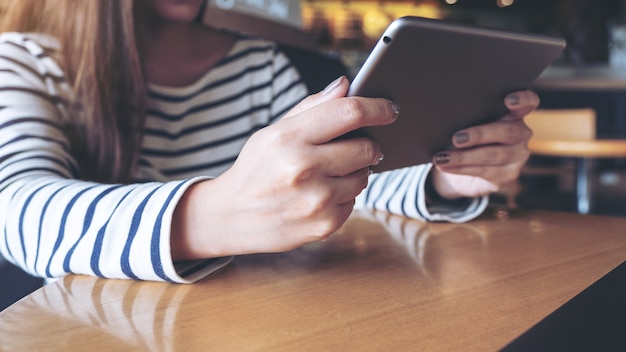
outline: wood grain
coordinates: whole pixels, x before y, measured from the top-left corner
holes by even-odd
[[[223,270],[193,285],[101,279],[79,276],[68,276],[33,293],[0,313],[0,350],[112,350],[329,351],[486,351],[499,349],[626,259],[626,219],[539,211],[508,210],[493,208],[480,218],[467,224],[426,223],[380,212],[356,212],[340,231],[328,240],[285,253],[241,256]]]

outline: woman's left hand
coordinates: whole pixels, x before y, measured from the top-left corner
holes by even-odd
[[[456,133],[453,137],[454,149],[439,152],[433,158],[432,182],[437,192],[443,197],[449,199],[480,196],[495,192],[508,183],[516,179],[530,154],[526,146],[533,132],[523,122],[523,117],[537,107],[539,103],[539,98],[533,91],[517,91],[506,96],[505,101],[509,113],[496,122],[465,129]]]

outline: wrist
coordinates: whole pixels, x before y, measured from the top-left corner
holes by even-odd
[[[434,184],[433,175],[432,170],[427,177],[424,187],[425,197],[427,207],[438,206],[443,206],[453,208],[464,208],[468,206],[471,202],[471,198],[464,197],[460,197],[452,198],[442,196],[437,190]]]
[[[193,220],[194,216],[192,216],[194,191],[198,186],[198,184],[193,184],[188,188],[180,199],[173,213],[172,217],[170,237],[170,248],[173,261],[198,259],[193,250],[198,248],[193,240],[192,232],[194,227]]]

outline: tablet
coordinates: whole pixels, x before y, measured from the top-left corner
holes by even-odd
[[[510,31],[411,16],[398,18],[390,24],[352,81],[348,95],[356,96],[389,98],[400,106],[400,114],[397,121],[387,126],[368,127],[355,132],[359,134],[366,134],[380,143],[385,159],[373,169],[381,171],[430,162],[435,153],[450,148],[452,135],[463,128],[496,120],[505,114],[504,98],[507,93],[528,88],[544,69],[556,59],[566,45],[563,39],[534,34]]]

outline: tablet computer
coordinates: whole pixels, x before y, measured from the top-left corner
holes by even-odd
[[[429,162],[435,153],[450,148],[452,135],[456,132],[470,126],[486,123],[502,117],[506,112],[504,96],[513,91],[527,89],[546,67],[556,59],[566,45],[563,39],[540,35],[409,16],[397,19],[388,26],[351,83],[348,96],[386,97],[400,106],[400,114],[397,121],[387,126],[368,127],[355,132],[368,135],[379,142],[386,158],[374,168],[376,172]]]

